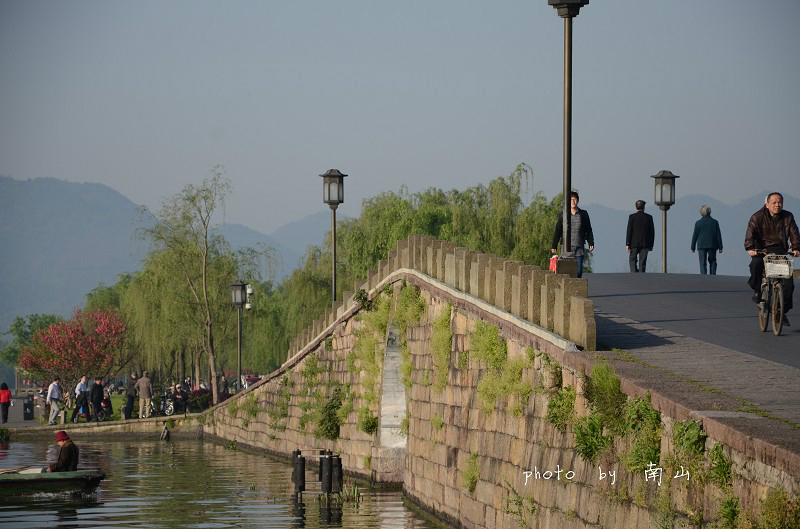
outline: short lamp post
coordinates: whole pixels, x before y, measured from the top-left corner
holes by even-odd
[[[342,173],[337,169],[330,169],[325,173],[320,175],[323,179],[323,201],[331,207],[332,225],[331,229],[332,235],[331,240],[332,262],[332,307],[335,303],[336,295],[336,210],[339,204],[344,203],[344,177],[349,176]]]
[[[248,294],[248,290],[253,291],[243,281],[238,280],[231,285],[232,302],[237,308],[237,326],[238,330],[237,349],[237,379],[236,386],[237,390],[241,387],[242,365],[242,311],[243,307],[250,308],[247,302]]]
[[[662,261],[663,273],[667,273],[667,211],[675,202],[675,179],[680,177],[667,170],[663,170],[652,176],[655,180],[654,202],[662,211]]]
[[[548,0],[548,4],[554,7],[557,11],[558,16],[564,19],[564,98],[563,131],[563,223],[562,255],[559,259],[559,263],[565,265],[557,267],[573,275],[577,275],[577,263],[571,255],[571,237],[570,224],[571,212],[570,199],[572,187],[571,168],[572,107],[572,19],[579,14],[580,8],[588,4],[590,0]]]

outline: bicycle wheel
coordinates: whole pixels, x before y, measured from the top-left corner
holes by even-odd
[[[104,421],[107,417],[107,413],[105,409],[102,409],[98,411],[97,418],[98,416],[98,421]]]
[[[768,327],[770,303],[770,290],[768,286],[768,283],[764,282],[761,289],[761,302],[758,306],[758,313],[759,327],[762,332],[766,332]]]
[[[772,320],[773,332],[776,336],[780,335],[782,331],[784,311],[783,294],[783,289],[781,281],[776,281],[773,288],[772,297],[773,295],[772,304]]]

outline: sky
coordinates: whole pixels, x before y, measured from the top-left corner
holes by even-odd
[[[323,210],[320,174],[333,167],[347,174],[342,214],[357,217],[362,199],[405,186],[411,193],[431,187],[464,189],[511,173],[518,163],[527,162],[534,170],[533,188],[551,196],[562,187],[563,22],[545,0],[454,0],[387,2],[361,0],[257,1],[84,1],[0,0],[0,174],[18,179],[45,177],[106,184],[138,203],[157,210],[161,200],[210,175],[213,166],[223,165],[234,189],[225,206],[225,219],[269,233],[283,224]],[[703,192],[731,205],[768,188],[800,196],[800,59],[800,3],[796,0],[605,0],[592,0],[574,21],[573,187],[581,192],[581,201],[629,210],[637,198],[652,199],[652,175],[665,168],[678,175],[677,196]]]

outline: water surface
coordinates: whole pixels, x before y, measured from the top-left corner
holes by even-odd
[[[404,504],[401,493],[362,489],[362,501],[327,504],[317,498],[318,484],[309,483],[302,502],[292,501],[291,465],[262,455],[228,450],[218,444],[200,441],[177,440],[170,442],[132,441],[78,442],[81,453],[80,468],[101,468],[107,476],[95,494],[81,496],[42,494],[27,498],[0,498],[0,528],[156,528],[307,528],[312,529],[333,527],[397,529],[432,528],[436,526],[412,511]],[[56,459],[58,447],[53,443],[42,441],[27,441],[0,448],[0,467],[5,468],[42,464]],[[316,479],[314,471],[308,470],[307,481]]]

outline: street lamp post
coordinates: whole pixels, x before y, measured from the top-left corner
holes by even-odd
[[[675,180],[680,176],[672,174],[669,170],[663,170],[650,177],[655,179],[654,202],[662,211],[662,261],[663,273],[667,273],[667,211],[675,202]]]
[[[238,280],[231,285],[232,301],[237,308],[237,321],[238,333],[237,348],[238,352],[237,357],[237,379],[236,386],[237,390],[241,387],[242,367],[242,310],[247,298],[246,285],[243,281]]]
[[[580,8],[588,4],[590,0],[548,0],[548,4],[554,7],[557,11],[558,16],[564,19],[564,105],[563,128],[563,221],[562,256],[559,257],[557,269],[558,273],[567,273],[573,277],[577,276],[577,262],[571,254],[571,237],[570,224],[571,216],[570,199],[572,187],[571,165],[572,107],[572,19],[579,14]]]
[[[341,173],[338,169],[330,169],[325,173],[320,175],[323,179],[323,201],[330,206],[332,218],[332,235],[331,240],[332,262],[332,307],[335,303],[336,293],[336,210],[339,204],[343,203],[344,199],[344,195],[343,178],[349,175]]]

